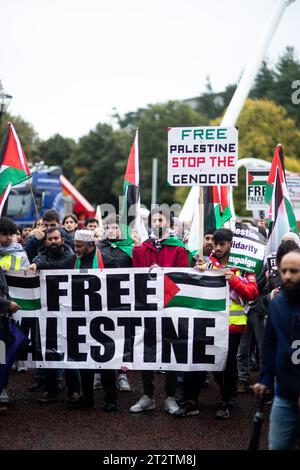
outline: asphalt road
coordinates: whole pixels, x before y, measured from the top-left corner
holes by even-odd
[[[8,413],[0,416],[0,450],[22,449],[27,450],[134,450],[216,450],[234,450],[247,449],[255,410],[255,398],[251,392],[237,397],[236,405],[229,419],[222,421],[216,420],[214,416],[214,407],[218,399],[218,389],[212,377],[210,386],[202,391],[199,400],[200,415],[184,418],[175,418],[162,410],[164,395],[163,391],[164,375],[155,373],[157,410],[132,415],[128,409],[142,394],[141,378],[139,372],[129,372],[129,380],[133,391],[119,394],[118,412],[105,413],[101,408],[103,401],[103,390],[95,391],[96,409],[88,410],[67,410],[65,404],[65,392],[61,393],[57,402],[41,406],[36,401],[42,392],[30,392],[29,387],[33,382],[33,370],[21,374],[13,371],[10,378],[9,389],[11,400]],[[261,449],[267,449],[268,416],[271,406],[266,406],[264,423],[261,440]],[[252,376],[252,382],[256,377],[255,372]],[[300,450],[300,443],[298,439],[298,447]]]

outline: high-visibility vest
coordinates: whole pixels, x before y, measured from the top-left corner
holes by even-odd
[[[247,316],[245,312],[245,307],[237,300],[230,299],[229,312],[229,325],[236,325],[240,326],[247,325]],[[241,271],[237,269],[236,274],[236,275],[240,275]],[[218,269],[216,266],[212,265],[212,269]]]
[[[7,254],[0,258],[0,267],[5,270],[14,270],[19,271],[21,268],[21,258],[22,257],[11,254]]]

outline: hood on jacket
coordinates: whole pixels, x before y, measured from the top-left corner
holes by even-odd
[[[4,246],[0,245],[0,254],[7,253],[23,252],[25,252],[24,249],[21,244],[17,243],[14,239],[9,246]]]
[[[0,258],[1,258],[7,255],[10,255],[21,258],[21,264],[20,269],[24,269],[25,267],[29,266],[29,262],[28,257],[23,247],[18,243],[14,240],[13,240],[10,245],[6,246],[0,246]]]

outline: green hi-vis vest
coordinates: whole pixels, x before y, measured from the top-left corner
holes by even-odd
[[[12,270],[19,271],[21,268],[21,260],[22,260],[21,256],[19,256],[11,254],[7,254],[0,258],[0,267],[4,270]]]

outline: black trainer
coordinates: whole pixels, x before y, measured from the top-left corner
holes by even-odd
[[[217,405],[217,410],[215,414],[215,417],[218,419],[226,419],[230,417],[229,408],[227,403],[223,402],[222,402]]]
[[[111,403],[110,402],[106,403],[103,407],[103,410],[106,412],[110,412],[117,411],[117,407],[115,403]]]
[[[55,393],[45,392],[42,397],[41,397],[36,401],[40,404],[46,404],[54,402],[58,400],[57,394]]]
[[[187,401],[181,406],[180,406],[179,410],[175,411],[173,414],[173,416],[180,417],[185,417],[189,416],[198,415],[199,413],[199,408],[198,410],[197,404],[195,404],[189,401]]]

